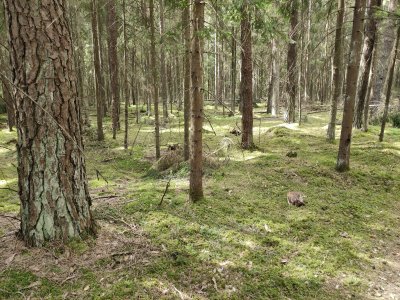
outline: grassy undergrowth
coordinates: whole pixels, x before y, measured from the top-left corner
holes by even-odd
[[[87,131],[86,156],[90,187],[94,198],[110,195],[114,195],[123,200],[114,205],[95,200],[95,214],[99,219],[118,218],[140,226],[152,244],[159,249],[162,255],[137,268],[124,267],[117,272],[100,266],[109,264],[99,260],[95,270],[81,268],[79,280],[57,285],[50,277],[42,278],[43,282],[33,295],[38,297],[59,299],[65,292],[79,291],[82,298],[107,299],[176,299],[187,297],[197,299],[342,299],[347,297],[364,299],[377,259],[384,258],[384,248],[399,239],[399,219],[400,169],[398,165],[400,154],[400,130],[389,127],[383,143],[377,143],[378,127],[372,127],[368,133],[356,131],[353,140],[350,172],[339,174],[334,169],[338,145],[325,142],[327,114],[311,114],[303,125],[274,128],[283,122],[260,113],[256,114],[254,137],[257,149],[251,152],[241,151],[238,146],[240,140],[228,132],[241,122],[238,117],[225,117],[209,108],[206,112],[211,124],[205,122],[204,139],[207,155],[219,156],[220,163],[205,171],[205,200],[195,204],[188,203],[188,166],[184,164],[170,172],[159,172],[154,169],[153,129],[151,125],[138,126],[133,123],[130,128],[130,142],[138,135],[134,145],[126,152],[122,147],[122,131],[117,140],[111,140],[109,123],[105,142],[95,142],[95,128]],[[21,291],[39,279],[28,270],[11,268],[0,274],[0,298],[22,298]],[[0,187],[16,188],[15,152],[0,147]],[[163,129],[161,142],[165,149],[168,144],[181,143],[184,122],[175,115]],[[0,212],[18,212],[18,199],[14,192],[0,189]],[[307,206],[301,208],[289,207],[286,201],[287,191],[300,191],[306,195]],[[16,137],[4,129],[0,133],[0,145],[13,149],[8,142]],[[91,251],[85,242],[76,242],[70,247],[81,254]],[[171,185],[162,205],[158,205],[170,176]],[[228,150],[220,146],[227,137],[231,144]],[[296,159],[285,156],[288,151],[297,151]]]

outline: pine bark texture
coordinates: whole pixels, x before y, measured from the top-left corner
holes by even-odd
[[[338,11],[336,24],[335,43],[335,49],[333,63],[333,84],[334,82],[333,96],[331,102],[330,116],[330,120],[328,126],[327,135],[327,139],[331,142],[335,140],[336,125],[337,111],[337,107],[342,95],[343,54],[343,45],[342,47],[343,35],[342,37],[344,19],[345,1],[343,0],[338,0]]]
[[[77,94],[77,82],[73,56],[71,36],[66,19],[64,1],[58,0],[34,0],[30,1],[14,0],[5,0],[13,72],[14,92],[16,103],[16,116],[18,132],[18,140],[17,144],[19,192],[21,203],[21,235],[28,246],[41,246],[47,241],[58,240],[65,241],[69,238],[81,237],[88,233],[93,233],[95,228],[90,209],[91,204],[86,177],[80,121],[80,109]]]
[[[241,87],[242,117],[242,140],[241,144],[243,149],[250,149],[254,147],[253,140],[253,77],[252,54],[252,37],[250,17],[249,0],[244,0],[242,8],[241,31],[241,79],[242,81],[240,87]]]
[[[336,169],[339,171],[347,171],[350,166],[350,149],[352,137],[352,133],[355,101],[357,88],[357,81],[361,58],[362,38],[363,22],[366,0],[355,0],[353,23],[350,48],[350,60],[347,68],[346,89],[342,125],[340,141],[337,162]]]
[[[191,67],[192,95],[191,118],[191,143],[190,164],[191,168],[190,175],[190,188],[189,195],[191,201],[195,202],[203,198],[203,159],[202,138],[203,116],[203,69],[202,65],[203,43],[201,35],[204,27],[204,6],[205,4],[203,0],[195,0],[193,8],[193,33],[192,44]]]

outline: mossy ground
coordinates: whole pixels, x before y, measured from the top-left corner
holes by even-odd
[[[145,299],[335,299],[353,298],[365,299],[379,293],[379,277],[383,274],[399,273],[392,255],[399,252],[400,196],[400,130],[389,126],[383,143],[376,142],[379,128],[373,126],[368,133],[355,131],[352,145],[351,170],[345,174],[334,171],[338,145],[326,143],[325,135],[327,120],[327,113],[309,114],[306,124],[270,129],[283,123],[278,119],[271,118],[257,110],[254,123],[254,139],[257,149],[250,152],[238,148],[240,138],[228,132],[241,122],[239,117],[225,117],[208,106],[206,113],[211,125],[205,121],[204,139],[206,155],[218,156],[220,165],[205,170],[205,199],[195,204],[188,203],[188,166],[184,164],[170,172],[159,172],[152,168],[154,161],[154,134],[152,125],[142,125],[135,144],[127,151],[122,148],[123,131],[115,141],[110,137],[110,123],[106,124],[106,142],[95,142],[95,127],[86,133],[86,161],[95,214],[101,226],[100,232],[112,232],[117,252],[94,256],[93,249],[105,246],[99,240],[73,241],[59,252],[51,249],[52,269],[45,272],[27,267],[31,250],[23,250],[24,264],[14,261],[0,266],[0,298],[42,298]],[[0,148],[0,187],[17,188],[15,151]],[[182,112],[174,116],[162,130],[161,141],[165,151],[167,144],[181,143],[183,132]],[[71,279],[54,257],[64,257],[66,251],[73,253],[72,258],[86,256],[91,262],[82,266],[77,262]],[[10,190],[0,190],[0,213],[18,213],[18,196]],[[287,191],[299,191],[306,195],[307,206],[299,208],[287,206],[286,195]],[[14,148],[8,142],[16,137],[3,128],[0,133],[0,146]],[[138,132],[139,125],[131,124],[129,137],[131,145]],[[167,182],[172,176],[171,185],[161,207],[159,204]],[[221,146],[225,137],[233,144],[227,149]],[[295,158],[286,157],[286,153],[292,150],[299,155]],[[4,234],[8,231],[3,225],[0,233]]]

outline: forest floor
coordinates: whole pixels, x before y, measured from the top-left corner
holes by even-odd
[[[106,119],[106,142],[95,142],[95,127],[86,132],[86,157],[89,182],[99,229],[97,238],[70,241],[65,247],[56,243],[40,249],[28,249],[14,236],[18,226],[19,201],[16,192],[4,188],[17,189],[15,134],[7,132],[3,115],[0,119],[0,202],[0,299],[347,299],[400,299],[400,130],[389,126],[383,143],[378,143],[378,127],[372,126],[369,133],[355,132],[352,146],[351,171],[338,174],[334,169],[338,146],[325,141],[327,113],[310,114],[303,125],[284,125],[282,120],[271,118],[257,109],[254,124],[254,140],[258,148],[253,151],[240,151],[239,138],[229,132],[241,122],[239,116],[227,117],[207,106],[206,113],[209,120],[204,126],[205,158],[205,199],[195,204],[188,203],[188,164],[181,161],[181,150],[168,150],[166,146],[181,142],[183,128],[182,113],[176,113],[162,129],[163,161],[155,165],[152,119],[142,118],[148,125],[131,124],[129,133],[131,148],[123,150],[123,132],[113,141],[110,135],[110,120]],[[300,208],[289,206],[285,198],[288,191],[298,191],[306,194],[306,205]],[[287,157],[289,151],[297,151],[297,157]],[[170,185],[165,197],[159,205],[169,180]]]

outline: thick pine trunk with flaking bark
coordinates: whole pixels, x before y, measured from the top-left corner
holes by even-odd
[[[370,105],[366,102],[371,69],[376,32],[376,23],[375,16],[376,8],[381,5],[381,0],[368,0],[368,10],[366,22],[364,30],[365,34],[363,50],[362,58],[360,66],[360,75],[359,82],[360,82],[357,95],[356,110],[355,114],[354,127],[360,129],[363,123],[363,114],[365,105]]]
[[[90,208],[91,204],[86,177],[81,130],[79,101],[77,95],[77,86],[72,47],[71,36],[66,19],[63,1],[59,0],[44,1],[38,0],[26,1],[4,0],[8,23],[15,98],[16,102],[16,116],[18,132],[18,144],[17,142],[19,192],[21,203],[21,235],[28,246],[41,246],[47,241],[58,240],[65,241],[69,238],[81,237],[94,231],[95,227]]]
[[[253,78],[252,55],[252,38],[249,2],[248,0],[244,0],[242,8],[241,33],[241,58],[242,62],[241,67],[241,93],[240,91],[242,106],[242,140],[241,144],[243,149],[250,149],[254,147],[253,140]]]
[[[190,143],[189,139],[190,135],[190,111],[191,107],[190,94],[190,74],[191,70],[190,61],[190,43],[191,39],[190,34],[190,0],[186,0],[185,7],[182,13],[182,23],[184,34],[185,51],[184,58],[184,157],[185,161],[189,160],[190,156]]]
[[[202,138],[203,116],[203,75],[202,60],[203,50],[202,31],[204,27],[204,4],[203,0],[195,0],[193,8],[193,29],[192,48],[191,63],[192,95],[191,118],[191,143],[190,164],[191,168],[190,175],[190,187],[189,196],[191,201],[195,202],[203,198],[203,159]]]
[[[102,72],[101,64],[100,47],[99,41],[98,20],[98,5],[96,0],[92,0],[92,24],[93,46],[94,71],[95,81],[96,105],[97,117],[96,115],[97,123],[97,140],[100,141],[104,140],[103,124],[104,108],[105,93],[104,88],[104,80]]]
[[[364,14],[366,4],[366,0],[355,0],[353,24],[350,48],[350,60],[347,68],[346,89],[342,125],[340,141],[337,162],[336,169],[339,171],[347,171],[350,166],[350,149],[352,137],[352,133],[355,101],[357,89],[357,81],[361,58],[362,38],[362,34]]]
[[[113,139],[116,139],[117,130],[121,129],[120,128],[120,98],[119,91],[118,68],[117,39],[118,35],[118,24],[116,18],[116,9],[115,0],[107,0],[107,19],[108,41],[109,72],[110,76],[111,92],[112,114],[112,125]]]
[[[333,63],[333,82],[334,86],[333,91],[333,96],[331,102],[330,116],[330,120],[328,125],[327,136],[328,141],[332,142],[335,140],[337,109],[338,104],[342,95],[343,59],[343,38],[342,34],[343,30],[345,4],[345,0],[338,0],[338,10],[336,23],[335,44],[335,49]]]
[[[287,107],[288,117],[287,121],[290,123],[295,123],[296,102],[297,80],[298,79],[296,66],[297,64],[297,36],[298,27],[297,29],[298,21],[298,9],[297,0],[291,0],[290,17],[290,28],[289,37],[290,39],[288,47],[287,62],[288,80],[287,89],[289,98]]]

